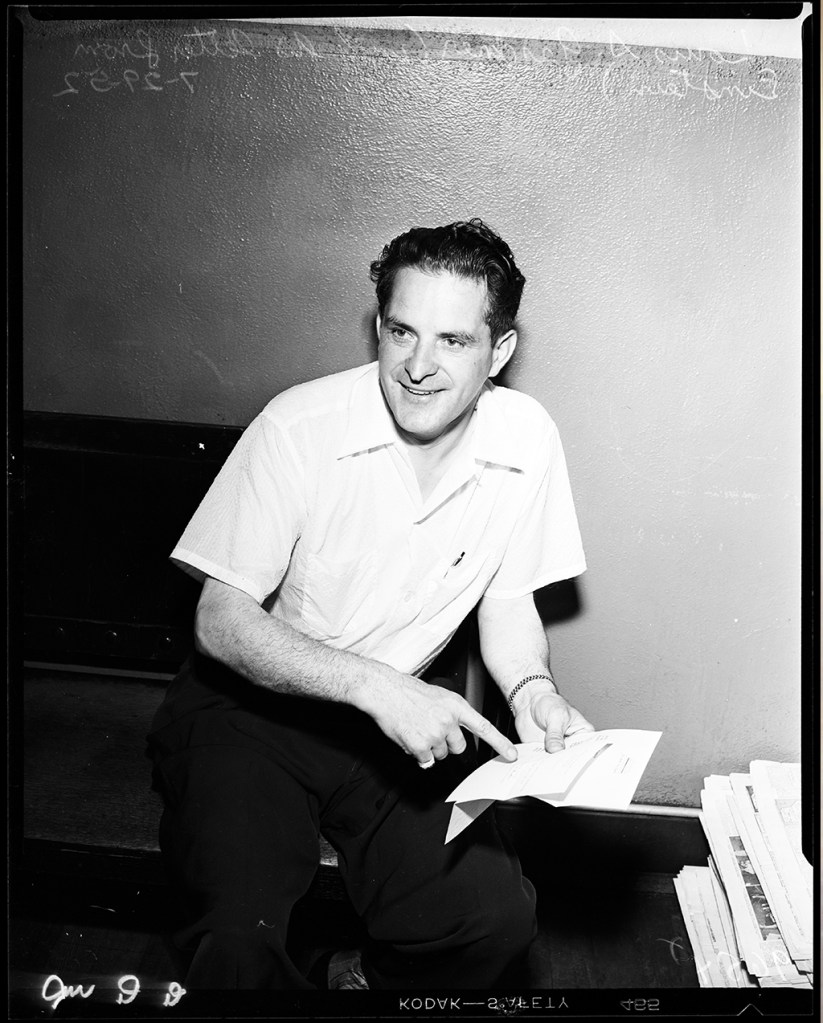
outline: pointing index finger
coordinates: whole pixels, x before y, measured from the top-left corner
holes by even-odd
[[[459,719],[461,724],[493,748],[508,761],[516,761],[518,754],[514,744],[508,739],[484,717],[467,705]]]

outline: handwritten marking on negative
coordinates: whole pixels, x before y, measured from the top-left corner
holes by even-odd
[[[173,59],[176,63],[179,59],[189,60],[204,57],[226,57],[233,59],[242,56],[254,56],[257,52],[251,39],[242,29],[235,28],[221,35],[216,28],[204,31],[196,29],[192,32],[183,34],[181,41],[175,43],[172,53]]]
[[[41,996],[54,1010],[63,1000],[79,998],[86,1000],[91,999],[98,987],[98,983],[91,983],[71,985],[65,983],[59,975],[51,974],[44,982],[40,992]],[[130,1005],[141,993],[142,988],[139,978],[134,975],[125,975],[116,980],[116,1005]],[[178,982],[172,982],[159,993],[163,995],[162,1006],[167,1007],[176,1006],[187,992]],[[107,982],[103,986],[103,990],[110,986]]]
[[[689,91],[701,93],[705,98],[714,101],[734,96],[743,99],[754,97],[765,100],[773,100],[777,98],[777,78],[774,69],[768,67],[761,69],[755,82],[742,85],[736,83],[724,84],[717,80],[710,86],[708,75],[704,75],[703,80],[695,83],[686,69],[669,69],[669,74],[676,77],[663,82],[643,83],[631,87],[629,91],[634,95],[662,95],[684,98]]]
[[[248,33],[237,27],[221,32],[216,29],[203,30],[199,29],[184,33],[172,46],[171,54],[173,61],[215,57],[226,57],[232,59],[243,56],[253,56],[258,53]],[[149,31],[139,29],[135,35],[124,40],[96,39],[91,43],[79,43],[74,52],[75,59],[90,56],[97,60],[115,61],[121,58],[128,61],[145,60],[150,70],[158,70],[161,54]]]
[[[159,63],[159,53],[155,48],[150,34],[144,30],[138,30],[133,37],[123,42],[97,39],[92,44],[79,44],[75,51],[75,58],[91,55],[96,59],[102,58],[109,61],[113,61],[119,58],[138,60],[146,60],[148,68],[153,70],[157,68]]]
[[[668,49],[657,46],[654,51],[655,64],[650,63],[612,32],[609,47],[610,56],[616,62],[606,67],[601,80],[601,92],[606,99],[614,99],[620,95],[645,96],[662,96],[683,99],[691,93],[697,93],[713,103],[734,98],[741,100],[753,98],[769,101],[777,98],[778,77],[774,68],[763,65],[763,59],[746,55],[726,55],[717,51],[687,48]]]
[[[132,94],[138,91],[161,92],[168,86],[182,82],[192,94],[195,90],[195,80],[199,73],[195,71],[180,71],[176,77],[166,78],[158,71],[140,72],[130,68],[125,69],[119,77],[111,78],[105,69],[99,67],[91,71],[69,71],[64,76],[66,88],[59,92],[53,94],[53,98],[82,92],[85,85],[90,86],[92,90],[98,93],[106,93],[125,85]]]
[[[148,31],[141,30],[123,40],[97,38],[92,42],[78,44],[74,52],[74,61],[81,66],[90,57],[97,66],[90,70],[81,69],[67,71],[64,75],[65,88],[51,95],[56,98],[88,92],[105,93],[114,91],[145,92],[163,92],[167,87],[182,83],[191,95],[195,90],[195,78],[201,72],[192,70],[180,71],[179,63],[219,57],[232,59],[256,55],[257,51],[250,36],[238,27],[223,31],[212,29],[194,29],[166,42],[163,52]],[[122,72],[103,66],[123,60],[128,65]],[[172,65],[166,72],[161,66],[161,59],[167,63],[171,60]]]

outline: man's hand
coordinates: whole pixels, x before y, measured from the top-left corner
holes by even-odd
[[[374,719],[383,732],[423,766],[429,766],[433,759],[442,760],[450,753],[459,754],[466,750],[466,740],[460,728],[465,727],[510,761],[517,759],[517,752],[513,744],[459,695],[443,688],[423,682],[415,677],[398,673],[389,683],[373,685],[366,688],[357,704]]]
[[[549,674],[549,645],[543,624],[535,606],[533,593],[505,600],[483,597],[478,607],[481,653],[486,667],[504,694],[513,694],[513,711],[517,732],[522,742],[543,742],[548,752],[563,750],[565,737],[580,731],[594,731],[594,727],[557,692]],[[518,683],[527,678],[530,684],[518,689]]]
[[[565,748],[564,738],[581,731],[595,731],[594,727],[558,693],[537,692],[530,701],[525,701],[515,714],[515,723],[518,734],[522,742],[542,742],[549,753],[557,752]]]

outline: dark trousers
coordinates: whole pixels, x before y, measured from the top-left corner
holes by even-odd
[[[169,869],[184,894],[190,923],[177,939],[196,949],[185,985],[188,990],[311,988],[286,951],[286,937],[292,906],[309,889],[319,862],[318,830],[334,845],[346,890],[370,937],[362,965],[371,988],[430,989],[485,988],[496,983],[505,969],[523,957],[535,933],[534,892],[488,812],[447,846],[444,842],[451,806],[443,800],[472,767],[473,753],[449,757],[426,772],[387,738],[367,716],[347,706],[265,693],[207,659],[196,656],[172,684],[148,739],[155,763],[155,782],[167,804],[161,822],[161,846]]]

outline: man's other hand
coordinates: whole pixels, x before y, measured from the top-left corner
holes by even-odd
[[[565,738],[581,731],[595,731],[594,727],[559,694],[542,692],[536,694],[532,700],[524,705],[515,716],[515,723],[518,735],[522,742],[543,742],[546,750],[550,753],[557,752],[565,748]]]

